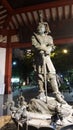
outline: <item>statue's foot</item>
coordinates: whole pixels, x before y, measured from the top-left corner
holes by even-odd
[[[57,101],[62,104],[66,104],[68,103],[64,100],[62,95],[60,94],[62,93],[56,93],[55,96]]]

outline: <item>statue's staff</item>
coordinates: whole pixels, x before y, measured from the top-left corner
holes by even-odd
[[[46,66],[44,54],[43,55],[43,59],[44,71],[44,79],[45,89],[46,101],[47,104],[47,81],[46,83],[47,79],[46,74],[47,76],[46,70]]]

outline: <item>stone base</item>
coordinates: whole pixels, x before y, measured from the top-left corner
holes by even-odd
[[[6,115],[10,114],[10,110],[8,108],[4,110],[3,111],[3,106],[6,101],[7,103],[7,99],[9,102],[12,101],[12,94],[5,94],[7,95],[1,94],[0,97],[0,116]]]
[[[28,105],[27,103],[26,103],[24,98],[22,95],[21,98],[18,99],[22,99],[19,105],[17,106],[19,107],[15,107],[14,102],[10,107],[12,120],[14,121],[17,127],[19,127],[19,130],[25,130],[23,129],[27,130],[27,126],[28,128],[28,130],[32,130],[32,128],[38,130],[36,129],[40,129],[44,130],[43,129],[47,130],[47,129],[51,130],[55,130],[55,128],[58,128],[57,130],[61,130],[59,128],[62,128],[66,126],[73,125],[73,110],[72,106],[71,106],[67,103],[63,104],[59,103],[54,97],[48,97],[50,96],[45,97],[45,95],[43,100],[43,98],[41,99],[35,98],[31,99],[31,100]],[[47,103],[45,99],[45,98],[47,98]],[[10,104],[12,103],[7,102]],[[9,106],[8,104],[7,106]]]
[[[30,127],[34,127],[34,129],[40,129],[44,130],[42,129],[48,130],[46,129],[54,130],[54,127],[58,127],[58,129],[63,127],[67,125],[72,125],[73,123],[73,115],[72,117],[73,111],[72,106],[71,106],[66,103],[67,104],[62,104],[57,101],[56,100],[54,97],[48,97],[47,95],[47,103],[44,96],[44,100],[42,99],[36,99],[38,98],[31,99],[31,100],[28,105],[28,109],[26,106],[26,112],[25,110],[23,114],[23,111],[20,111],[23,109],[24,110],[23,107],[24,105],[20,107],[19,108],[19,112],[16,111],[15,113],[15,110],[13,115],[12,113],[12,118],[14,122],[15,122],[17,126],[19,125],[21,130],[25,129],[26,130],[26,127],[27,125],[29,130],[30,130]],[[52,120],[55,114],[58,114],[55,116],[55,120]],[[62,117],[62,119],[60,118],[59,117]],[[57,115],[58,117],[56,117]],[[20,118],[17,118],[18,117]]]
[[[4,94],[5,90],[5,84],[4,83],[0,83],[0,95]]]
[[[24,125],[24,129],[20,124],[19,126],[19,130],[24,130],[25,129],[26,130],[28,126],[28,130],[41,130],[39,129],[44,130],[55,130],[53,128],[48,126],[48,122],[51,122],[49,121],[46,122],[47,125],[43,127],[44,122],[45,123],[43,119],[42,121],[33,119],[28,122],[29,124],[28,125]],[[1,121],[0,126],[0,130],[17,130],[18,128],[18,124],[17,126],[11,118],[11,116],[1,116],[0,119],[0,123]],[[60,126],[62,125],[57,125],[56,129],[59,130],[73,130],[73,123],[72,125]],[[34,126],[34,124],[35,124],[35,125]],[[38,124],[38,125],[37,126],[37,124]]]
[[[68,125],[66,126],[61,128],[60,130],[73,130],[73,125]]]

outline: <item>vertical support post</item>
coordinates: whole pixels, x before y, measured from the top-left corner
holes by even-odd
[[[5,73],[5,94],[10,94],[11,92],[11,80],[12,66],[12,48],[8,47],[6,49],[6,60]]]
[[[12,47],[11,49],[9,42],[10,44],[11,38],[11,37],[8,33],[7,37],[7,41],[6,54],[6,59],[5,72],[5,94],[10,94],[11,92],[11,81],[12,67]]]

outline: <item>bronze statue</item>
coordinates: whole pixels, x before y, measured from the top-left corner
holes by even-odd
[[[66,103],[63,98],[60,92],[59,93],[58,84],[56,78],[56,71],[50,57],[51,52],[55,49],[55,46],[54,45],[52,36],[50,34],[51,30],[50,32],[49,26],[47,22],[43,22],[42,17],[41,18],[41,19],[37,28],[37,32],[35,33],[34,31],[32,38],[32,45],[35,57],[35,67],[37,74],[37,79],[38,85],[40,89],[40,95],[43,95],[44,97],[44,82],[46,87],[48,85],[46,85],[47,83],[45,82],[49,81],[51,85],[53,91],[55,95],[57,101],[59,101],[61,103]]]
[[[72,106],[68,105],[66,101],[63,98],[58,88],[57,78],[56,71],[50,57],[51,52],[55,49],[52,36],[50,35],[50,31],[48,23],[44,22],[43,21],[41,16],[41,19],[37,28],[37,32],[33,34],[32,39],[32,43],[33,49],[35,56],[35,62],[34,66],[36,70],[37,74],[37,82],[39,86],[40,91],[39,98],[32,98],[28,104],[27,103],[25,100],[24,96],[21,95],[18,99],[17,106],[18,107],[15,107],[15,103],[13,102],[14,101],[5,103],[4,108],[9,106],[11,112],[11,116],[13,120],[20,129],[31,129],[36,128],[41,129],[39,128],[50,129],[56,129],[56,125],[60,124],[59,125],[59,127],[68,125],[73,124],[73,110]],[[55,95],[55,97],[56,98],[47,96],[47,81],[49,81],[51,85],[53,92]],[[44,88],[45,85],[45,90]]]

